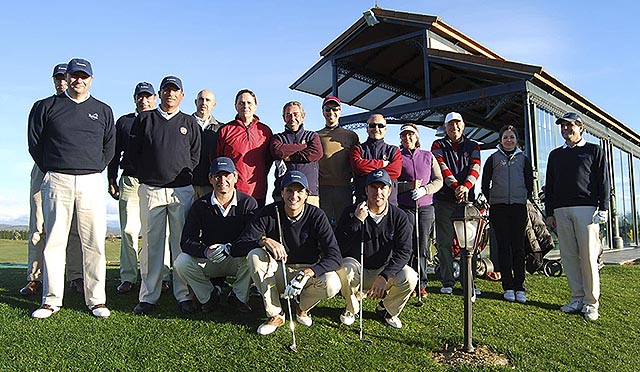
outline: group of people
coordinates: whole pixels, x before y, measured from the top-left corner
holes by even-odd
[[[160,82],[160,105],[156,108],[157,95],[151,83],[141,82],[134,89],[135,112],[114,121],[111,108],[88,93],[94,76],[89,61],[73,58],[64,71],[60,65],[53,70],[57,93],[35,103],[29,116],[28,131],[29,150],[35,162],[32,174],[32,234],[30,243],[28,283],[20,292],[27,295],[42,290],[42,304],[31,316],[45,319],[61,309],[65,283],[65,268],[74,267],[73,260],[81,259],[79,278],[67,270],[67,278],[80,284],[91,314],[102,319],[111,315],[106,305],[104,237],[106,233],[106,201],[101,173],[108,166],[108,193],[118,201],[122,236],[120,294],[131,292],[137,283],[137,266],[140,262],[140,288],[134,314],[153,314],[168,277],[168,267],[173,267],[172,290],[182,313],[211,312],[219,306],[226,276],[236,277],[226,301],[241,313],[252,312],[248,302],[252,281],[262,297],[267,319],[258,329],[260,335],[270,334],[286,322],[280,295],[294,303],[296,321],[309,327],[312,323],[310,312],[320,301],[341,293],[347,303],[339,321],[346,325],[353,325],[363,297],[380,299],[376,312],[384,323],[396,328],[403,327],[399,316],[420,280],[419,294],[425,296],[428,238],[435,220],[442,286],[440,293],[451,294],[454,286],[451,248],[454,236],[450,216],[461,202],[473,200],[480,171],[480,145],[465,136],[462,115],[452,112],[445,117],[446,138],[436,140],[429,151],[420,147],[418,126],[408,123],[400,128],[400,147],[384,142],[387,124],[383,115],[373,113],[367,121],[367,140],[360,143],[355,132],[340,127],[341,100],[331,95],[321,103],[326,127],[316,132],[304,129],[305,111],[300,101],[287,102],[283,108],[284,131],[276,134],[256,116],[258,101],[252,90],[242,89],[235,96],[236,118],[223,125],[210,113],[216,104],[213,92],[201,89],[195,100],[196,110],[191,116],[179,110],[184,94],[181,78],[169,75]],[[532,189],[531,166],[517,146],[517,135],[513,125],[501,130],[501,147],[485,166],[483,186],[492,203],[492,219],[498,236],[505,300],[524,302],[524,263],[519,244],[524,242],[524,230],[518,235],[504,221],[521,222],[521,210]],[[554,171],[547,178],[547,209],[566,207],[562,192],[567,192],[566,180],[554,180]],[[267,205],[267,176],[273,164],[275,175],[273,203]],[[591,298],[576,289],[571,304],[589,304],[597,309]],[[584,193],[577,193],[567,207],[579,206]],[[600,203],[597,215],[606,217],[606,203]],[[556,212],[558,227],[569,222]],[[139,233],[143,236],[141,248],[137,247]],[[73,251],[74,233],[79,243]],[[568,226],[560,240],[569,235]],[[419,267],[420,279],[412,266]]]

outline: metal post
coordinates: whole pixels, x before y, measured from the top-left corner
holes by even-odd
[[[473,285],[472,262],[472,258],[475,250],[465,247],[463,254],[464,262],[463,264],[464,268],[464,311],[464,340],[463,351],[465,352],[472,353],[476,351],[472,343],[472,300],[471,300],[474,289]],[[465,235],[465,243],[467,241]]]

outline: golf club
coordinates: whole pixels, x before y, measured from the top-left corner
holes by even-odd
[[[359,305],[359,323],[360,327],[359,334],[359,338],[360,342],[370,345],[373,344],[371,340],[363,338],[363,299],[365,296],[363,290],[364,263],[364,255],[365,233],[365,222],[363,222],[361,226],[361,238],[360,261],[360,288]]]
[[[416,307],[423,307],[424,303],[423,305],[421,294],[421,263],[422,265],[421,259],[419,225],[419,220],[418,200],[415,201],[415,228],[417,247],[417,263],[418,285],[417,291],[418,301],[413,305]]]
[[[293,315],[291,305],[291,301],[289,297],[287,297],[287,301],[289,316],[289,327],[291,331],[292,335],[292,343],[289,348],[292,352],[297,352],[297,347],[295,333],[295,325],[293,321]],[[276,204],[276,216],[278,228],[280,243],[286,248],[282,231],[281,220],[278,207]],[[285,287],[287,285],[287,281],[286,268],[284,260],[280,260],[282,268],[284,283]]]

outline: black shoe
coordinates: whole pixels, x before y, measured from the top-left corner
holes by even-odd
[[[116,292],[119,294],[126,294],[132,291],[134,284],[131,282],[127,281],[123,281],[116,289]]]
[[[38,281],[29,281],[24,287],[20,289],[19,293],[24,296],[29,296],[41,291],[42,289],[42,282]]]
[[[81,294],[79,295],[84,295],[84,281],[82,278],[78,278],[71,281],[70,280],[69,286],[69,290],[74,293]]]
[[[196,312],[196,307],[193,301],[191,300],[186,300],[179,303],[179,305],[180,311],[184,314],[192,314]]]
[[[249,313],[253,310],[252,309],[248,304],[243,302],[239,300],[233,291],[229,294],[227,301],[228,299],[228,303],[241,313]]]
[[[214,286],[214,288],[212,292],[211,293],[210,298],[206,303],[202,304],[201,309],[202,312],[207,313],[213,312],[219,305],[222,291],[220,287],[218,286]]]
[[[383,320],[387,317],[390,316],[384,306],[383,301],[380,301],[376,309],[376,313],[377,317],[381,320]]]
[[[133,312],[136,315],[149,315],[156,311],[156,305],[154,304],[149,303],[145,302],[140,302],[134,307]]]

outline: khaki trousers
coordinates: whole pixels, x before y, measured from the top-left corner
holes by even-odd
[[[387,294],[383,301],[384,306],[389,314],[393,316],[399,315],[410,298],[412,290],[416,287],[418,279],[417,273],[410,266],[406,266],[394,277],[389,278],[387,282]],[[347,257],[343,259],[343,265],[337,272],[340,278],[342,284],[342,288],[341,292],[346,302],[346,309],[354,314],[358,313],[359,309],[359,301],[355,294],[359,291],[360,283],[360,265],[359,261],[351,257]],[[362,292],[367,292],[371,287],[379,274],[385,267],[377,269],[364,269],[363,286]]]
[[[289,264],[285,265],[287,279],[285,283],[281,261],[277,261],[262,248],[256,248],[249,252],[247,257],[249,269],[254,282],[262,295],[264,305],[267,317],[272,317],[282,313],[282,308],[280,300],[280,293],[284,293],[284,289],[300,270],[310,266],[306,264]],[[336,272],[331,271],[317,277],[313,277],[308,280],[300,295],[300,309],[303,311],[308,311],[318,304],[321,300],[330,298],[336,295],[340,290],[340,280]]]
[[[567,277],[568,284],[571,290],[571,300],[580,300],[586,305],[592,305],[599,306],[600,286],[600,279],[597,260],[600,252],[599,224],[592,224],[592,218],[597,208],[589,206],[562,207],[554,210],[562,264]]]
[[[34,164],[31,172],[30,183],[30,208],[29,229],[28,252],[27,275],[27,281],[41,281],[43,258],[43,251],[46,237],[44,227],[44,217],[42,209],[42,198],[41,189],[44,173]],[[78,233],[74,213],[69,234],[66,250],[66,274],[67,280],[75,280],[83,277],[82,270],[82,250]]]
[[[251,277],[248,267],[246,257],[233,257],[229,256],[220,263],[215,263],[205,258],[197,258],[183,252],[178,257],[174,263],[174,274],[178,275],[185,281],[201,304],[208,302],[214,287],[209,278],[214,278],[230,276],[237,277],[233,284],[233,291],[238,299],[247,304],[249,297],[249,289],[251,282]]]
[[[106,202],[104,181],[100,173],[84,175],[71,175],[54,172],[46,172],[41,189],[45,230],[47,237],[43,253],[44,257],[43,304],[61,307],[64,291],[64,271],[68,240],[74,214],[76,216],[77,228],[82,248],[82,254],[85,302],[88,307],[106,303],[105,285],[106,281],[106,262],[105,251],[106,225]]]
[[[172,264],[181,252],[180,242],[182,231],[187,214],[193,201],[194,191],[190,185],[176,188],[167,188],[157,187],[141,184],[139,187],[140,207],[142,226],[143,245],[139,252],[141,281],[139,296],[139,301],[155,304],[159,299],[161,292],[161,285],[164,267],[165,251],[168,230],[168,237],[171,260]],[[179,276],[173,275],[173,292],[176,299],[180,302],[190,299],[189,292],[186,284]]]

